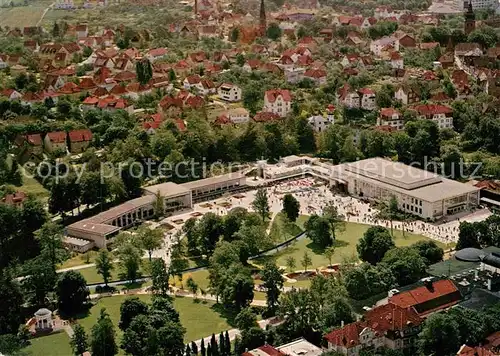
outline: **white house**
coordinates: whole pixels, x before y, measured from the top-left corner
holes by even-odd
[[[263,112],[270,112],[278,115],[282,117],[286,116],[291,110],[291,106],[292,100],[291,92],[288,90],[276,89],[265,91],[264,100]]]
[[[370,44],[370,50],[373,54],[377,56],[381,56],[383,51],[388,49],[391,48],[395,51],[399,51],[399,40],[395,38],[388,36],[389,37],[385,37],[375,40],[373,40]]]
[[[286,68],[284,71],[285,79],[287,83],[290,83],[294,84],[299,82],[304,78],[305,68],[300,67],[296,67],[294,68]]]
[[[404,121],[399,111],[393,108],[382,108],[379,115],[377,119],[377,126],[389,126],[397,130],[402,130],[404,127]]]
[[[304,74],[304,78],[307,78],[313,81],[317,86],[326,84],[327,78],[327,74],[325,70],[321,69],[308,69]]]
[[[250,120],[249,111],[243,108],[235,108],[230,110],[229,110],[228,114],[229,118],[232,122],[236,124],[245,123],[249,121]]]
[[[338,101],[348,108],[359,108],[360,106],[360,97],[358,93],[354,89],[353,91],[347,83],[343,86],[343,87],[339,89],[339,92]]]
[[[21,99],[23,95],[14,89],[6,89],[2,91],[0,91],[0,96],[3,96],[12,101],[15,100],[19,100]]]
[[[375,103],[376,96],[373,90],[372,90],[368,88],[363,88],[357,91],[360,95],[360,107],[366,110],[374,110],[376,107],[376,101]]]
[[[229,83],[224,83],[219,86],[218,91],[218,97],[222,100],[233,102],[241,101],[242,97],[242,90],[239,86]]]
[[[190,90],[195,89],[199,94],[204,95],[214,94],[217,91],[213,82],[209,80],[203,79],[198,75],[192,75],[185,78],[183,82],[183,85],[186,90]]]
[[[6,55],[1,55],[0,53],[0,69],[4,69],[8,67],[9,66],[7,62],[8,58],[8,56]]]
[[[444,105],[434,104],[425,104],[421,105],[418,105],[413,108],[417,113],[417,119],[426,119],[434,121],[440,129],[449,128],[453,128],[453,119],[452,115],[453,111],[450,107]]]
[[[322,132],[326,129],[332,124],[334,123],[334,116],[332,115],[322,116],[324,115],[314,115],[316,116],[312,116],[307,119],[309,124],[311,125],[315,132]]]
[[[390,63],[392,68],[395,69],[402,69],[404,68],[404,64],[403,57],[398,53],[400,52],[391,52],[390,57]]]
[[[161,59],[167,55],[167,50],[164,48],[157,48],[149,50],[146,56],[151,62]]]

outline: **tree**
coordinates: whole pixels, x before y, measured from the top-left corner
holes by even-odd
[[[399,248],[393,248],[386,253],[382,261],[385,262],[393,273],[399,285],[404,286],[416,282],[425,275],[425,263],[423,258],[419,254],[417,250],[410,247],[401,247]]]
[[[268,218],[270,212],[270,208],[268,199],[267,192],[264,188],[261,188],[257,190],[254,200],[252,203],[252,207],[261,217],[263,222],[267,218]]]
[[[326,248],[332,245],[334,241],[331,232],[329,223],[327,219],[321,216],[314,214],[310,216],[310,217],[304,226],[307,232],[308,237],[317,245],[321,248]]]
[[[191,293],[196,297],[197,296],[198,288],[199,290],[198,284],[194,281],[192,277],[189,277],[186,283],[187,286]]]
[[[385,228],[378,226],[372,226],[367,230],[359,241],[356,247],[360,259],[374,265],[380,262],[383,258],[386,252],[395,247],[395,245],[389,232]]]
[[[220,292],[220,296],[224,305],[231,307],[238,311],[250,304],[254,296],[253,287],[254,289],[254,282],[249,270],[245,268],[242,268],[240,264],[232,264],[230,268],[223,272],[218,289]]]
[[[45,301],[48,294],[53,291],[57,278],[56,274],[50,261],[49,261],[42,257],[38,257],[27,262],[24,266],[24,275],[26,276],[21,282],[24,295],[27,296],[30,303],[40,306],[45,305]]]
[[[197,344],[193,341],[191,343],[191,348],[192,352],[194,355],[198,355],[198,348]]]
[[[396,279],[388,266],[383,263],[380,263],[376,266],[366,263],[361,264],[361,265],[350,268],[343,272],[343,278],[345,287],[350,297],[357,300],[363,300],[370,296],[376,295],[387,291],[396,286]]]
[[[425,322],[421,334],[419,335],[420,349],[426,355],[455,355],[460,346],[459,337],[459,326],[457,322],[443,313],[438,313],[436,314],[432,314]]]
[[[169,274],[166,268],[165,261],[162,259],[156,259],[152,261],[151,268],[151,272],[152,288],[153,294],[158,294],[162,296],[167,296],[169,291]]]
[[[294,272],[293,271],[296,266],[296,261],[294,257],[292,256],[288,256],[286,259],[286,265],[290,272]]]
[[[303,257],[301,261],[301,263],[304,268],[304,272],[308,271],[307,270],[307,267],[311,265],[312,264],[312,260],[308,252],[306,251],[305,250]]]
[[[241,333],[241,337],[240,350],[236,350],[239,355],[245,352],[246,349],[251,350],[259,347],[265,345],[265,331],[258,327],[254,327]]]
[[[330,228],[333,240],[337,239],[336,238],[336,233],[345,230],[345,224],[344,217],[338,211],[337,207],[330,201],[323,209],[322,214],[323,212],[323,217],[327,220],[330,225]]]
[[[84,329],[81,325],[77,324],[73,327],[73,330],[74,334],[71,340],[71,345],[73,352],[75,356],[81,356],[83,353],[87,351],[88,347],[88,342],[86,333]]]
[[[91,354],[95,356],[112,356],[117,354],[118,350],[115,340],[115,332],[113,324],[109,316],[106,312],[105,308],[101,309],[99,318],[96,324],[92,327],[91,338]]]
[[[164,235],[161,229],[156,229],[152,230],[147,227],[139,229],[138,233],[140,241],[141,247],[148,252],[149,260],[151,264],[152,258],[152,252],[157,249],[161,248],[164,239]]]
[[[137,61],[136,66],[136,71],[137,79],[141,85],[146,85],[151,80],[153,72],[151,62],[146,58],[141,59],[143,60]]]
[[[350,323],[355,321],[354,313],[351,306],[345,298],[339,297],[334,297],[328,301],[326,306],[322,309],[319,322],[323,330],[326,331],[330,330],[335,327],[339,327],[343,323]]]
[[[122,330],[126,330],[134,318],[139,315],[147,315],[149,310],[148,305],[137,297],[129,297],[123,302],[120,307],[120,315],[119,328]]]
[[[96,266],[97,273],[102,276],[103,280],[107,288],[109,280],[111,276],[111,273],[114,268],[110,255],[107,249],[103,249],[99,254],[95,262]]]
[[[421,257],[423,258],[426,265],[431,265],[439,262],[443,260],[444,253],[443,249],[438,246],[434,241],[428,240],[422,240],[414,243],[411,247],[416,249]]]
[[[62,227],[52,222],[47,222],[36,232],[36,236],[39,242],[41,249],[42,255],[47,257],[51,263],[52,267],[55,273],[57,264],[62,261],[62,256],[64,253],[62,242]]]
[[[300,204],[295,197],[291,194],[286,194],[283,198],[283,207],[282,211],[291,222],[295,222],[299,215],[300,209]]]
[[[485,227],[481,224],[472,223],[464,221],[460,223],[459,228],[459,234],[456,249],[457,251],[462,249],[471,247],[472,248],[481,248],[481,244],[479,243],[478,236],[479,236],[485,233]]]
[[[257,318],[251,307],[247,307],[243,309],[237,314],[237,315],[235,319],[235,324],[237,328],[241,331],[247,330],[253,327],[254,327],[258,326],[257,322]]]
[[[125,330],[122,338],[121,347],[126,353],[135,356],[144,356],[153,355],[158,352],[158,346],[157,331],[152,324],[149,315],[138,315],[133,318],[130,324]]]
[[[86,308],[90,292],[87,287],[85,278],[77,271],[71,270],[61,273],[59,276],[56,287],[56,291],[58,299],[58,308],[60,312],[66,315],[74,315]]]
[[[195,218],[189,218],[184,224],[182,230],[185,235],[187,242],[187,250],[188,254],[192,256],[196,255],[199,251],[199,245],[198,247],[199,237],[197,227],[197,222]]]
[[[278,40],[281,36],[282,35],[282,31],[278,24],[276,23],[271,23],[268,27],[266,33],[267,37],[274,41]]]
[[[239,38],[239,30],[236,26],[235,28],[233,28],[230,34],[230,41],[233,42],[237,42]]]
[[[200,346],[200,352],[201,356],[206,356],[206,349],[204,343],[204,339],[202,338]]]
[[[399,210],[398,206],[398,202],[395,196],[391,196],[386,207],[383,209],[385,213],[388,217],[390,221],[391,234],[392,238],[394,236],[393,227],[393,220],[397,218]]]
[[[209,256],[214,252],[215,246],[223,232],[223,225],[222,218],[214,213],[209,212],[204,215],[199,221],[197,227],[200,238],[199,244],[200,243],[202,251],[205,255]]]
[[[126,242],[120,246],[117,253],[120,261],[120,266],[122,270],[121,277],[133,282],[139,277],[139,272],[141,261],[141,254],[138,248],[130,242]]]
[[[327,259],[328,259],[329,263],[329,267],[333,266],[332,265],[332,261],[335,251],[335,246],[333,245],[331,246],[330,246],[324,250],[324,254]]]
[[[283,287],[284,279],[278,267],[270,261],[264,266],[262,273],[262,281],[264,281],[263,285],[266,290],[266,295],[267,307],[270,312],[273,313],[277,310],[279,299],[280,294]]]
[[[6,302],[0,303],[0,335],[7,334],[12,334],[16,333],[20,325],[23,321],[22,307],[24,298],[18,282],[14,279],[12,277],[7,269],[2,269],[0,272],[0,300],[4,301]]]

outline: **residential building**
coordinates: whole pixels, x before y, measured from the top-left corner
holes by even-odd
[[[360,351],[364,349],[377,349],[383,347],[400,350],[411,350],[414,346],[423,321],[413,309],[409,308],[405,309],[392,304],[387,304],[375,308],[367,312],[362,320],[344,326],[329,333],[324,337],[327,342],[327,349],[344,355],[355,356],[359,355]]]
[[[244,108],[233,108],[235,109],[230,109],[228,113],[228,116],[232,123],[238,124],[247,122],[250,120],[249,111]]]
[[[291,67],[293,68],[284,69],[285,80],[289,83],[294,84],[298,83],[304,79],[305,68],[299,67]]]
[[[463,345],[462,345],[457,354],[457,356],[496,356],[500,355],[498,353],[494,353],[491,351],[481,346],[471,347],[465,344]]]
[[[402,130],[404,127],[404,121],[399,111],[393,108],[382,108],[377,119],[377,126],[389,126],[397,130]]]
[[[310,69],[306,71],[305,70],[304,77],[305,78],[312,80],[317,86],[326,84],[327,78],[327,74],[325,70],[321,69]]]
[[[350,84],[345,83],[343,87],[339,89],[338,94],[338,101],[345,106],[349,108],[359,108],[360,106],[360,97],[357,91],[353,90],[349,85]]]
[[[274,347],[270,345],[264,345],[252,350],[244,352],[241,356],[318,356],[324,353],[322,349],[314,345],[302,338],[300,338],[289,343],[278,347]]]
[[[434,312],[448,308],[459,303],[462,298],[461,293],[453,282],[452,280],[446,279],[435,281],[428,279],[424,281],[424,285],[411,290],[395,294],[389,298],[388,302],[404,309],[413,308],[420,317],[424,317]]]
[[[360,97],[360,106],[362,109],[369,110],[375,110],[376,108],[376,97],[375,92],[371,89],[367,88],[363,88],[357,91]]]
[[[309,124],[311,125],[315,132],[322,132],[326,129],[332,124],[334,123],[334,120],[333,115],[324,116],[322,115],[316,115],[312,116],[307,119]]]
[[[263,111],[273,113],[278,115],[282,117],[286,116],[291,110],[291,106],[292,100],[291,92],[288,90],[276,89],[265,91],[264,100],[264,104]]]
[[[218,97],[222,100],[233,102],[241,101],[242,97],[242,91],[240,87],[236,85],[229,83],[222,83],[218,88]]]
[[[453,128],[453,119],[452,114],[453,110],[449,107],[444,105],[436,104],[425,104],[412,107],[417,113],[417,118],[422,119],[426,119],[434,121],[440,129],[447,128]]]
[[[396,38],[392,37],[385,37],[375,40],[373,40],[370,44],[370,51],[375,55],[379,57],[382,55],[383,51],[387,51],[391,50],[395,51],[399,51],[399,42]]]
[[[436,220],[448,215],[452,215],[462,211],[468,211],[479,204],[479,188],[445,178],[429,171],[380,158],[372,158],[350,163],[346,163],[332,167],[330,175],[332,185],[340,185],[352,195],[376,201],[386,201],[393,197],[397,198],[399,210],[426,219]]]
[[[58,132],[51,132],[47,133],[44,139],[44,146],[46,151],[50,153],[52,152],[59,151],[66,153],[67,147],[67,136],[66,132],[62,131]]]
[[[69,148],[71,153],[80,153],[85,151],[89,146],[92,140],[92,132],[88,129],[82,129],[70,131],[68,135],[69,137]]]
[[[420,101],[420,93],[418,89],[410,87],[411,86],[402,85],[404,86],[401,86],[395,91],[394,98],[399,101],[403,104],[406,105],[415,103]]]
[[[391,52],[390,57],[390,63],[392,68],[395,69],[404,69],[404,62],[403,57],[398,53],[400,52]]]
[[[498,7],[498,2],[494,0],[473,0],[467,1],[461,0],[457,0],[458,7],[466,11],[468,10],[468,5],[471,4],[472,9],[475,10],[485,10],[489,9],[496,10]]]

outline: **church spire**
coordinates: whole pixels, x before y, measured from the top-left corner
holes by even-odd
[[[267,28],[266,16],[264,0],[261,0],[260,9],[260,28],[263,33],[264,34]]]
[[[474,32],[476,24],[475,17],[475,13],[474,13],[472,4],[472,0],[469,0],[466,13],[465,12],[464,18],[465,16],[464,31],[466,35],[469,35],[473,30]]]

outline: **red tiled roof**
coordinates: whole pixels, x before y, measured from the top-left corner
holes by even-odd
[[[186,77],[187,82],[191,85],[196,84],[201,82],[201,77],[198,75],[193,75]]]
[[[47,133],[47,135],[52,143],[62,143],[66,142],[66,138],[67,136],[66,132],[62,131],[60,132],[51,132]]]
[[[327,74],[325,70],[319,69],[310,69],[306,71],[305,70],[304,76],[307,77],[319,79],[320,78],[326,77]]]
[[[281,95],[283,100],[289,102],[287,101],[291,101],[291,94],[289,90],[285,90],[275,89],[273,90],[268,90],[265,92],[265,96],[266,96],[269,102],[274,103],[278,97],[279,96]]]
[[[42,139],[40,134],[32,134],[30,135],[26,135],[26,138],[27,142],[35,146],[41,146],[42,144]]]
[[[27,198],[27,194],[21,191],[18,191],[13,194],[8,194],[3,198],[1,200],[2,203],[9,205],[15,205],[21,203]]]
[[[87,142],[92,140],[92,132],[88,129],[81,129],[79,130],[74,130],[69,132],[69,138],[71,142]]]
[[[421,104],[423,105],[418,105],[413,107],[413,109],[417,111],[420,115],[426,115],[424,116],[439,114],[448,114],[452,113],[452,109],[450,107],[442,105],[436,104]]]
[[[82,89],[92,89],[96,87],[96,85],[93,79],[91,78],[82,78],[78,86]]]
[[[114,76],[114,79],[117,81],[130,81],[135,79],[136,78],[136,74],[132,72],[128,71],[122,71]]]
[[[337,329],[331,332],[324,336],[327,341],[332,344],[345,347],[348,349],[357,346],[359,343],[359,335],[364,328],[362,322],[356,322],[349,324],[345,325],[343,328]]]
[[[259,112],[254,116],[253,120],[257,122],[267,122],[269,121],[278,120],[282,118],[277,114],[270,112]]]
[[[380,115],[386,117],[392,117],[394,114],[399,115],[400,115],[399,111],[393,108],[382,108],[380,111]]]
[[[285,356],[287,355],[283,353],[277,349],[272,346],[268,345],[264,345],[259,347],[257,347],[256,352],[250,351],[248,351],[242,354],[242,356],[268,355],[269,356]]]
[[[415,326],[419,325],[423,321],[422,319],[413,308],[402,308],[393,304],[387,304],[372,309],[365,314],[366,325],[372,329],[379,332],[381,335],[390,330],[394,331],[403,330],[410,325]]]
[[[371,95],[376,93],[371,89],[369,88],[362,88],[358,90],[358,94],[359,93],[363,95]]]
[[[183,132],[187,130],[185,122],[181,119],[179,118],[175,120],[175,122],[176,126],[180,132]]]
[[[457,356],[496,356],[498,355],[480,346],[475,347],[471,347],[464,344],[460,349],[458,353],[457,352]]]
[[[439,309],[458,303],[461,297],[460,293],[455,285],[452,281],[444,279],[438,281],[432,282],[432,287],[428,286],[422,286],[412,290],[400,293],[389,298],[389,303],[395,304],[403,308],[415,307],[420,314],[425,314],[430,312],[431,310],[420,310],[419,306],[421,306],[428,302],[433,300],[438,301],[442,297],[447,296],[450,298],[444,298],[441,304],[435,306],[432,310]]]
[[[158,57],[163,56],[167,54],[167,50],[164,48],[157,48],[149,50],[148,54],[154,57]]]
[[[90,105],[94,105],[98,103],[99,102],[99,98],[93,96],[89,96],[84,99],[83,104]]]

